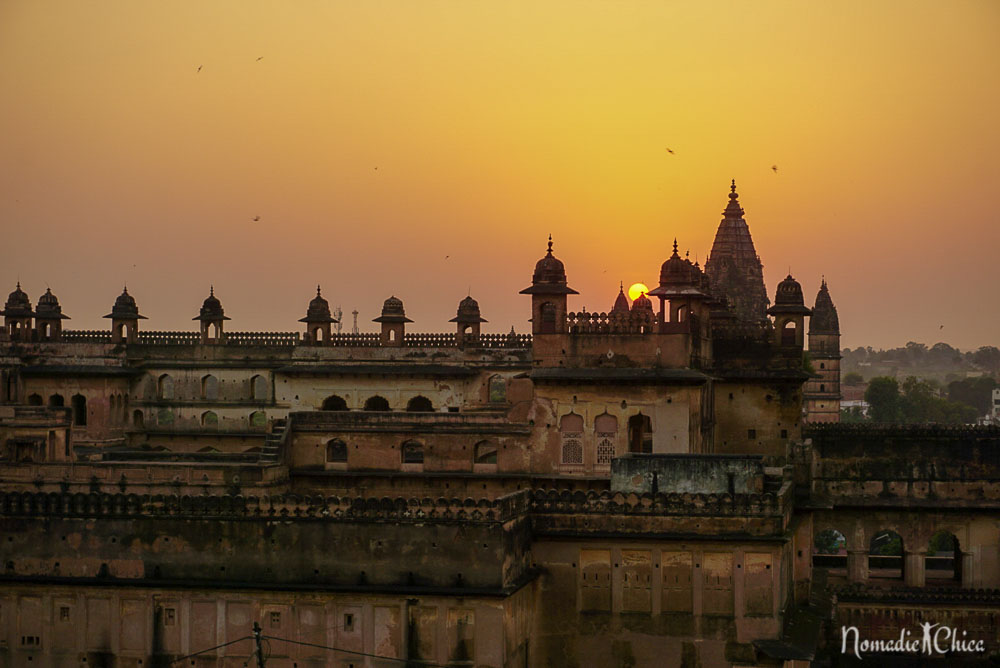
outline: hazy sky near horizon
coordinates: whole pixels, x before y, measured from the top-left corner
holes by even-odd
[[[33,302],[50,285],[75,329],[105,328],[112,303],[126,281],[151,329],[188,329],[212,283],[235,330],[296,330],[318,282],[332,305],[357,311],[364,332],[391,293],[403,300],[414,331],[450,331],[458,302],[470,291],[480,302],[488,331],[528,330],[529,297],[520,296],[551,232],[573,288],[570,310],[609,311],[621,281],[654,284],[674,238],[704,263],[734,177],[771,294],[789,269],[802,284],[810,306],[824,274],[840,314],[844,346],[947,342],[964,349],[1000,344],[1000,159],[1000,4],[992,0],[787,2],[400,1],[283,3],[227,0],[169,2],[1,0],[0,22],[0,299],[20,280]]]

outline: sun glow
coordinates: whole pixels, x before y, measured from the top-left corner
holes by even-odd
[[[636,283],[631,285],[628,291],[628,295],[629,299],[633,301],[638,298],[642,294],[648,294],[649,288],[645,284],[641,283]]]

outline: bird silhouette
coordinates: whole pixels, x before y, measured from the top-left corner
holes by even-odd
[[[200,70],[201,72],[203,66],[202,65],[198,65],[200,66],[198,67],[196,73],[200,73]]]
[[[255,222],[260,221],[261,217],[258,215],[253,218],[254,223]]]
[[[666,148],[666,151],[671,154],[674,154],[674,151],[672,149],[668,148]]]
[[[944,325],[942,325],[944,324],[940,325],[939,329],[943,329]]]
[[[771,168],[776,174],[778,170],[778,169],[777,165],[772,165]]]
[[[257,63],[263,59],[263,56],[256,58]]]

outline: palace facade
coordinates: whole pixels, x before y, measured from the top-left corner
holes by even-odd
[[[252,623],[261,624],[267,666],[775,666],[839,660],[839,626],[858,625],[869,638],[896,637],[904,627],[935,619],[987,638],[989,653],[999,650],[1000,430],[839,426],[839,321],[825,279],[811,309],[790,274],[770,297],[734,184],[705,269],[680,255],[675,241],[653,290],[631,302],[621,292],[609,310],[569,309],[573,288],[550,240],[523,293],[530,301],[532,334],[483,334],[481,306],[470,296],[460,302],[449,333],[413,334],[401,299],[386,299],[374,334],[342,334],[319,288],[307,307],[301,332],[235,332],[213,288],[197,314],[198,332],[147,331],[135,297],[124,290],[112,306],[108,331],[71,331],[56,297],[48,290],[34,306],[19,284],[5,304],[0,366],[0,666],[253,666]]]

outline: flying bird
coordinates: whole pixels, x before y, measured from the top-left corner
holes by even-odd
[[[263,56],[256,58],[257,63],[263,59]]]
[[[450,255],[446,255],[444,259],[449,259],[450,257]]]
[[[261,217],[258,215],[253,218],[254,223],[255,222],[260,221]]]
[[[203,66],[201,65],[199,65],[199,66],[196,73],[200,73],[200,70],[201,72]]]
[[[772,165],[771,168],[776,174],[778,170],[778,169],[777,165]]]
[[[940,325],[939,329],[943,329],[944,325],[942,325],[944,324]]]
[[[666,148],[666,151],[671,154],[674,154],[674,151],[672,149],[668,148]]]

